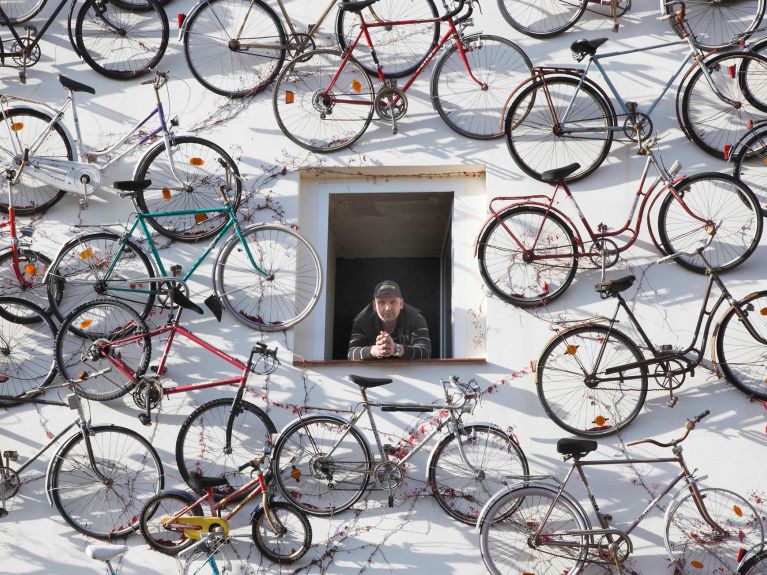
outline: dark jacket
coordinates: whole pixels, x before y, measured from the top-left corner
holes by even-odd
[[[403,357],[391,359],[429,359],[431,352],[431,344],[426,320],[421,314],[419,310],[405,303],[403,308],[398,317],[396,327],[392,335],[394,342],[404,347]],[[373,308],[372,304],[368,304],[354,319],[347,357],[351,360],[363,360],[378,359],[371,355],[370,347],[375,344],[377,336],[383,329],[383,323]]]

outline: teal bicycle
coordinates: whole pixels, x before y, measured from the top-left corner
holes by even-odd
[[[108,231],[91,232],[78,235],[63,245],[46,273],[44,280],[53,313],[62,321],[77,304],[94,299],[115,299],[126,302],[145,320],[155,305],[166,308],[170,292],[178,299],[178,288],[168,287],[172,277],[179,277],[185,282],[196,272],[230,230],[235,230],[218,251],[213,267],[213,293],[204,303],[220,320],[221,304],[246,326],[263,331],[280,331],[295,325],[309,314],[318,300],[322,282],[321,266],[315,250],[292,228],[276,224],[257,224],[241,227],[235,216],[234,208],[225,191],[228,187],[224,185],[219,190],[223,206],[214,208],[136,213],[134,222],[123,235]],[[147,220],[191,216],[198,219],[215,217],[226,220],[211,242],[183,275],[181,265],[165,266],[147,225]],[[152,185],[150,180],[114,182],[121,197],[130,197]],[[149,253],[142,248],[132,236],[137,229],[144,235]]]

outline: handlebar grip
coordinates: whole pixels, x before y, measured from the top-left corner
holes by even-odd
[[[145,80],[141,82],[141,85],[149,85],[154,84],[155,80],[153,79],[151,80]]]
[[[255,467],[255,463],[256,461],[255,459],[249,461],[238,467],[238,471],[242,471],[248,467]]]
[[[697,423],[701,421],[701,420],[709,415],[710,415],[710,410],[707,410],[697,416],[693,417],[691,421],[695,423]]]

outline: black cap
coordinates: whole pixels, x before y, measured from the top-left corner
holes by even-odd
[[[398,297],[402,297],[400,288],[398,284],[390,280],[385,280],[376,284],[374,291],[374,298],[377,298],[383,295],[392,294]]]

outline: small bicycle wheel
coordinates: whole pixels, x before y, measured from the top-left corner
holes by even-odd
[[[38,14],[45,4],[47,0],[9,0],[3,3],[2,7],[8,20],[0,20],[0,24],[4,26],[8,24],[20,24],[26,22]]]
[[[539,181],[543,172],[577,162],[582,167],[566,178],[568,182],[580,179],[594,172],[607,157],[613,138],[611,127],[615,125],[615,114],[611,104],[598,90],[588,83],[580,84],[580,79],[567,77],[544,77],[531,83],[518,94],[512,102],[507,113],[504,126],[507,144],[512,157],[522,171]]]
[[[184,54],[188,65],[194,77],[206,88],[217,94],[233,98],[255,95],[270,84],[278,74],[285,60],[287,43],[283,27],[275,11],[261,0],[208,0],[190,15],[184,37]]]
[[[587,531],[590,527],[588,520],[581,511],[565,497],[557,497],[557,491],[541,486],[529,486],[512,489],[498,495],[484,515],[480,526],[480,550],[485,566],[492,575],[505,575],[523,573],[534,573],[538,575],[578,575],[584,566],[588,551],[589,536],[567,535],[569,531]]]
[[[140,316],[126,304],[111,300],[96,300],[77,306],[62,323],[55,341],[56,364],[63,378],[72,384],[72,388],[77,395],[96,401],[114,400],[130,391],[148,367],[151,356],[151,339],[148,334],[148,328]]]
[[[577,22],[585,11],[587,0],[537,0],[533,2],[521,2],[517,0],[498,0],[498,5],[505,20],[516,30],[522,33],[535,38],[548,38],[559,34],[567,30]]]
[[[761,291],[746,296],[727,311],[720,322],[715,338],[717,362],[726,380],[744,393],[762,400],[767,400],[767,369],[765,369],[765,357],[767,353],[767,346],[754,339],[736,312],[737,307],[750,323],[753,330],[763,338],[767,338],[767,291]]]
[[[221,398],[206,403],[196,409],[182,424],[177,437],[175,450],[178,469],[183,480],[189,483],[190,473],[195,472],[207,477],[218,477],[225,476],[230,484],[213,489],[216,496],[225,496],[245,485],[250,480],[250,476],[239,470],[240,466],[262,453],[264,446],[271,445],[271,435],[277,431],[271,419],[258,407],[248,402],[234,398]]]
[[[372,456],[364,437],[355,427],[347,427],[347,422],[339,418],[319,415],[302,419],[282,431],[275,444],[272,468],[279,488],[285,498],[310,515],[329,516],[349,508],[365,493],[370,478]]]
[[[710,518],[723,532],[711,525],[702,517],[698,502],[692,493],[688,493],[668,510],[666,516],[665,541],[668,554],[685,575],[693,573],[711,575],[723,573],[735,573],[739,562],[740,550],[761,547],[764,540],[761,516],[748,500],[734,492],[719,488],[699,489],[703,507]]]
[[[749,557],[744,561],[737,571],[737,575],[767,575],[767,549],[762,549]]]
[[[300,55],[284,68],[274,89],[273,104],[276,119],[283,133],[296,144],[315,152],[329,152],[339,150],[349,146],[362,136],[372,120],[374,97],[373,87],[367,74],[357,62],[350,57],[341,69],[342,55],[340,51],[324,49],[311,51]]]
[[[92,300],[119,300],[129,304],[145,320],[148,316],[158,291],[157,284],[149,280],[155,276],[151,262],[142,249],[131,240],[108,232],[97,232],[80,235],[66,243],[49,269],[47,286],[49,302],[56,317],[62,321],[79,304]]]
[[[687,33],[693,34],[697,45],[705,51],[716,50],[737,44],[742,38],[747,37],[757,29],[764,15],[765,9],[765,0],[740,0],[736,2],[713,2],[709,0],[684,0],[685,17],[683,29],[673,16],[679,3],[673,0],[666,0],[662,5],[663,16],[671,14],[668,19],[674,32],[681,38]]]
[[[148,500],[141,511],[139,522],[141,533],[147,544],[155,550],[168,555],[175,555],[195,543],[195,540],[185,536],[182,530],[170,529],[163,524],[163,519],[171,517],[186,508],[191,507],[183,515],[203,516],[203,511],[200,505],[195,505],[196,499],[188,494],[173,492],[161,492]]]
[[[537,207],[515,206],[503,212],[483,230],[478,242],[477,254],[481,276],[489,289],[504,301],[522,307],[542,305],[559,297],[570,286],[577,270],[578,261],[575,255],[579,252],[571,227],[556,214]]]
[[[342,51],[346,51],[360,33],[360,15],[368,25],[384,22],[411,21],[419,20],[423,22],[386,26],[375,26],[368,29],[376,54],[381,64],[384,77],[399,78],[412,74],[436,45],[439,39],[440,24],[438,11],[433,0],[378,0],[375,4],[364,9],[360,14],[345,10],[341,7],[338,12],[336,23],[336,34],[339,47]],[[354,57],[369,75],[377,76],[378,72],[369,47],[363,34],[354,50]]]
[[[50,258],[40,252],[24,247],[18,247],[18,256],[15,262],[12,249],[0,254],[0,293],[6,296],[18,297],[29,301],[41,307],[47,314],[51,312],[47,293],[46,284],[42,281],[51,262]],[[13,320],[22,323],[26,321],[39,321],[39,314],[32,312],[27,316],[15,316]]]
[[[674,184],[673,189],[682,200],[689,211],[702,221],[691,216],[674,194],[669,192],[661,204],[658,215],[658,232],[664,251],[669,254],[681,252],[692,252],[709,240],[712,232],[715,236],[705,254],[707,261],[719,272],[729,270],[741,264],[755,251],[761,237],[763,220],[756,197],[745,185],[729,175],[714,172],[697,174]],[[696,273],[705,274],[705,267],[697,254],[693,256],[684,255],[674,258],[675,262]]]
[[[49,170],[35,160],[73,160],[73,150],[64,130],[58,122],[51,124],[54,118],[44,113],[33,109],[23,108],[14,108],[0,113],[0,157],[6,169],[11,170],[14,175],[21,165],[24,151],[29,149],[30,164],[25,166],[24,171],[12,190],[14,211],[18,215],[30,215],[44,212],[56,203],[65,195],[65,191],[36,179],[33,174]],[[9,207],[7,194],[3,192],[0,196],[0,211],[7,213]]]
[[[125,536],[138,528],[141,510],[149,499],[164,487],[164,472],[159,456],[150,443],[136,432],[122,427],[109,425],[105,426],[91,426],[89,433],[73,435],[54,456],[49,481],[50,494],[54,504],[66,522],[78,531],[91,537],[106,538]]]
[[[562,428],[577,435],[595,437],[608,435],[627,427],[641,411],[648,390],[647,367],[637,367],[617,370],[622,366],[642,361],[644,356],[634,342],[621,332],[601,325],[591,325],[571,328],[559,332],[543,351],[537,363],[537,393],[542,406],[549,418]]]
[[[302,557],[311,546],[312,538],[311,524],[305,514],[295,506],[285,502],[272,501],[268,506],[271,518],[267,517],[266,510],[263,506],[259,507],[252,519],[252,534],[254,542],[263,555],[273,561],[283,564],[293,563]],[[273,525],[283,528],[276,534]]]
[[[0,396],[21,397],[31,390],[44,388],[52,382],[56,374],[54,354],[52,352],[57,329],[46,312],[34,303],[15,297],[2,296],[0,300]],[[10,400],[0,400],[0,407],[9,407],[18,403]],[[24,322],[18,322],[18,318],[24,318]]]
[[[437,502],[448,514],[459,521],[474,525],[483,507],[497,492],[515,481],[521,481],[529,472],[526,457],[514,438],[510,437],[499,428],[487,425],[468,425],[463,427],[458,434],[452,433],[442,439],[436,447],[430,460],[428,479]]]
[[[322,284],[322,272],[318,256],[312,246],[297,233],[287,227],[274,224],[258,224],[242,229],[242,239],[236,235],[232,236],[222,248],[215,262],[214,290],[225,306],[241,323],[259,331],[282,331],[298,323],[310,313],[318,300]]]
[[[699,68],[690,77],[684,90],[681,107],[681,125],[693,143],[709,154],[720,158],[727,157],[728,151],[740,141],[757,121],[764,118],[764,113],[767,109],[767,57],[747,52],[727,52],[713,57],[703,62],[706,74]],[[712,84],[721,95],[737,104],[737,106],[722,100],[712,88]]]
[[[171,140],[171,150],[162,142],[147,152],[140,161],[134,175],[134,180],[151,180],[152,184],[149,188],[137,192],[135,196],[136,209],[141,213],[198,210],[222,207],[223,203],[219,190],[222,185],[227,185],[227,170],[229,174],[227,195],[235,212],[241,200],[242,184],[237,165],[225,150],[208,140],[192,136],[174,136]],[[168,216],[156,218],[145,218],[146,222],[161,234],[180,241],[197,241],[215,236],[228,222],[227,212]],[[222,167],[221,162],[225,163],[227,168]]]
[[[744,143],[739,146],[733,159],[734,166],[733,171],[733,176],[745,183],[755,195],[763,216],[767,217],[767,167],[767,126],[763,125],[754,129],[750,138],[746,138]]]
[[[479,139],[490,139],[502,136],[503,132],[502,110],[509,94],[532,73],[532,64],[526,54],[517,44],[498,36],[476,34],[465,38],[448,49],[438,62],[432,76],[431,89],[432,101],[439,115],[451,129],[464,136]]]
[[[147,73],[156,67],[164,55],[169,40],[169,23],[164,9],[154,0],[141,0],[141,4],[134,5],[124,2],[117,4],[108,0],[86,0],[77,14],[74,34],[77,46],[81,56],[90,67],[100,74],[113,79],[131,79]]]

